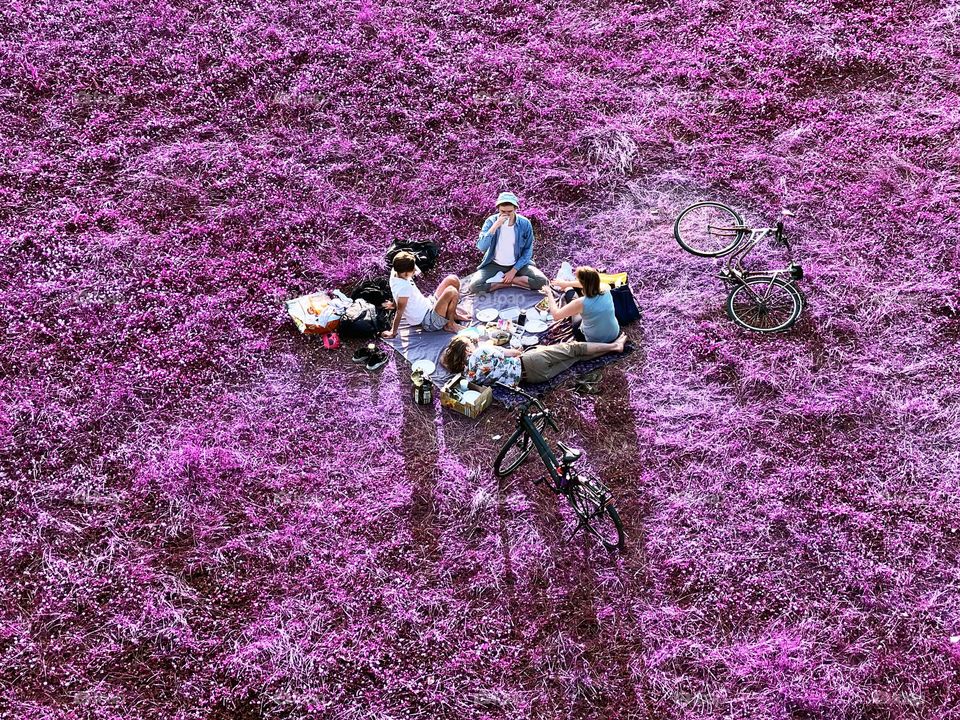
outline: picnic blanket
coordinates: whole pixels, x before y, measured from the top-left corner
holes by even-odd
[[[397,337],[381,340],[404,357],[411,364],[422,359],[431,360],[437,367],[431,379],[434,385],[442,386],[452,375],[440,365],[440,357],[453,335],[445,331],[427,332],[417,326],[411,327],[402,322]],[[459,307],[461,311],[474,317],[477,311],[490,307],[500,310],[515,307],[523,309],[531,308],[544,298],[540,293],[519,288],[507,288],[491,293],[487,293],[481,296],[469,295],[462,297]],[[460,323],[471,326],[484,324],[474,320],[468,323]]]
[[[421,359],[431,360],[437,367],[431,378],[434,385],[441,386],[452,376],[440,363],[440,357],[453,335],[445,331],[431,332],[424,331],[418,326],[412,327],[402,323],[396,338],[380,340],[403,356],[411,365]],[[532,308],[544,298],[540,293],[520,288],[507,288],[480,296],[469,295],[462,297],[459,307],[461,311],[474,317],[477,311],[490,307],[500,310],[516,307],[523,309]],[[617,360],[633,351],[634,347],[629,341],[623,354],[612,353],[591,360],[579,362],[566,371],[544,383],[535,384],[521,383],[521,389],[536,397],[563,384],[571,377],[589,373]],[[543,343],[551,344],[566,338],[570,325],[569,319],[554,324],[540,336]],[[502,388],[494,387],[494,398],[509,409],[523,403],[525,398]],[[465,324],[471,326],[484,324],[474,320]]]

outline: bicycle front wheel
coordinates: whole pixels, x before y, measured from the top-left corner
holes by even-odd
[[[518,427],[501,448],[494,462],[494,472],[497,477],[506,477],[515,471],[526,459],[534,445],[532,439],[524,427]],[[536,431],[542,435],[546,424],[546,418],[541,412],[529,416]]]
[[[674,237],[684,250],[700,257],[716,257],[729,253],[739,244],[747,232],[743,230],[744,220],[731,208],[718,202],[701,202],[690,206],[681,212],[674,225]]]
[[[586,530],[601,542],[608,551],[623,551],[625,547],[625,535],[620,517],[612,502],[609,490],[598,481],[590,479],[577,478],[572,481],[567,497],[575,513]]]
[[[793,326],[799,318],[804,303],[799,292],[793,285],[778,278],[762,277],[744,279],[744,284],[736,286],[729,294],[726,305],[728,315],[735,323],[749,330],[764,333],[782,332]]]
[[[497,477],[506,477],[515,471],[526,459],[532,446],[532,442],[528,433],[522,429],[518,429],[501,448],[494,462],[494,472]]]

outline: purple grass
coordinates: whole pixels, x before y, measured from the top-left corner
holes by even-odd
[[[33,0],[0,7],[0,709],[2,719],[429,718],[863,719],[955,717],[960,703],[960,389],[960,255],[958,249],[960,6],[930,2],[848,3],[358,3]],[[552,274],[562,260],[628,271],[645,318],[629,332],[639,351],[605,370],[602,396],[548,395],[566,442],[586,449],[583,468],[606,478],[629,530],[629,553],[614,558],[580,536],[569,541],[570,512],[540,486],[535,462],[497,482],[490,465],[512,416],[495,407],[475,422],[411,403],[407,367],[396,358],[375,376],[295,332],[281,301],[308,291],[344,287],[382,270],[382,253],[394,237],[432,238],[443,247],[440,272],[468,273],[479,260],[473,240],[498,191],[515,190],[536,226],[538,264]],[[809,274],[800,284],[810,305],[792,333],[774,338],[747,334],[726,320],[714,262],[685,255],[671,237],[672,219],[689,201],[725,200],[758,225],[793,210],[788,229]],[[785,262],[781,249],[760,247],[753,264]]]

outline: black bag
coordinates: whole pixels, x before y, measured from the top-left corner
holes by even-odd
[[[345,338],[374,338],[382,328],[381,321],[375,306],[361,299],[353,303],[347,310],[340,320],[338,327],[339,334]]]
[[[416,263],[420,270],[426,272],[432,269],[436,264],[440,251],[439,245],[431,241],[398,240],[391,244],[386,253],[386,263],[388,268],[392,268],[393,259],[400,251],[409,251],[417,257]]]
[[[617,321],[621,326],[629,324],[639,319],[641,314],[630,289],[628,285],[624,284],[610,289]]]
[[[374,306],[376,308],[380,308],[385,301],[392,300],[392,295],[389,284],[389,278],[377,278],[361,281],[350,294],[352,300],[362,299]]]

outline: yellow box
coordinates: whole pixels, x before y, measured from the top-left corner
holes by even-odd
[[[471,418],[476,418],[491,404],[493,397],[492,388],[479,385],[473,382],[469,383],[469,389],[480,392],[480,398],[474,404],[466,404],[459,401],[458,397],[461,375],[457,374],[450,379],[441,389],[440,397],[441,405]]]

